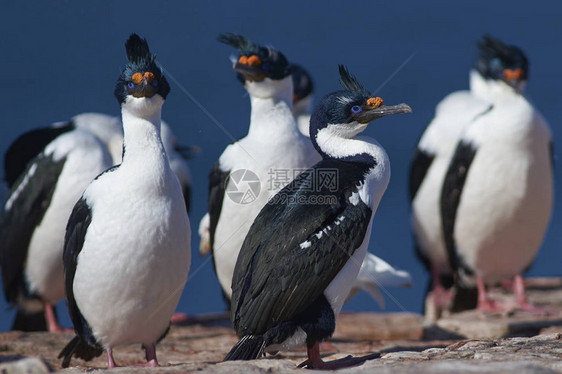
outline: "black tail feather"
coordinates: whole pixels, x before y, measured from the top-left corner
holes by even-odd
[[[242,338],[231,350],[227,355],[223,361],[238,360],[250,360],[260,358],[264,354],[265,344],[264,337],[261,335],[247,335]]]
[[[86,361],[89,361],[96,357],[100,356],[104,350],[99,346],[93,346],[89,344],[81,338],[79,336],[75,336],[63,349],[59,354],[58,359],[63,358],[62,368],[65,368],[69,367],[72,356],[82,359]]]
[[[26,312],[25,310],[19,309],[16,314],[14,321],[12,325],[11,330],[15,330],[28,332],[37,331],[47,331],[47,323],[46,323],[44,311],[32,312]]]

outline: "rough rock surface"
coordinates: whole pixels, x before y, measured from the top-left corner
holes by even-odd
[[[339,371],[343,373],[393,373],[397,372],[412,373],[562,373],[562,281],[557,279],[559,286],[539,287],[530,291],[531,300],[542,297],[550,311],[549,315],[538,315],[513,312],[503,316],[485,315],[469,312],[446,318],[451,325],[465,327],[445,329],[441,320],[437,325],[424,325],[423,317],[410,313],[379,314],[375,313],[341,314],[336,333],[330,344],[322,344],[324,360],[340,359],[349,355],[366,359],[362,364]],[[211,373],[285,373],[303,371],[295,366],[306,358],[305,350],[288,352],[249,362],[220,362],[237,340],[225,315],[192,317],[186,324],[173,326],[168,336],[156,347],[161,368],[122,367],[111,371],[115,373],[181,373],[201,371]],[[71,368],[62,370],[57,355],[73,335],[67,334],[9,332],[0,334],[0,373],[44,373],[50,370],[66,373],[79,373],[106,368],[105,354],[90,362],[72,359]],[[115,348],[114,355],[118,365],[132,365],[144,362],[144,353],[139,346]],[[495,331],[490,338],[465,339],[476,331]],[[509,327],[523,324],[533,327],[524,329]],[[508,331],[493,326],[509,326]]]

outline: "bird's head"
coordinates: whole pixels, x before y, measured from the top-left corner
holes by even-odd
[[[123,69],[117,81],[114,93],[122,107],[126,105],[128,109],[149,115],[152,112],[160,109],[170,90],[170,87],[160,68],[155,64],[155,56],[151,55],[148,44],[146,40],[133,33],[129,38],[125,44],[128,61],[127,65]]]
[[[219,35],[218,41],[237,49],[238,55],[232,58],[233,68],[237,73],[237,77],[245,86],[249,93],[256,96],[265,98],[273,96],[279,90],[286,90],[290,84],[292,91],[292,84],[285,82],[290,80],[291,71],[289,63],[284,55],[280,52],[270,47],[265,47],[254,43],[243,36],[230,33]]]
[[[293,112],[296,117],[302,114],[310,114],[312,107],[313,95],[312,95],[314,87],[312,79],[309,73],[302,67],[296,64],[291,64],[291,72],[293,84]]]
[[[293,63],[291,66],[291,71],[293,83],[293,105],[304,99],[308,97],[312,94],[314,87],[312,79],[309,73],[301,66]]]
[[[486,34],[479,42],[479,55],[476,67],[479,73],[485,78],[504,82],[519,92],[523,91],[524,85],[528,78],[529,62],[524,52],[518,47],[505,44],[499,40]]]
[[[379,97],[375,97],[353,76],[349,72],[343,65],[339,65],[340,82],[344,90],[331,93],[323,97],[320,103],[314,110],[312,115],[310,128],[311,132],[311,138],[318,150],[318,135],[321,133],[342,138],[351,139],[364,130],[370,122],[387,115],[411,112],[411,108],[406,104],[402,104],[391,106],[384,105],[383,100]]]

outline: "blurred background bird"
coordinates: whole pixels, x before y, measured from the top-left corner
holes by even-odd
[[[480,55],[476,68],[477,72],[472,73],[471,87],[476,95],[489,103],[488,109],[476,116],[463,131],[445,176],[440,203],[446,247],[453,265],[458,272],[459,285],[477,286],[478,309],[492,312],[510,308],[488,298],[486,287],[497,284],[506,279],[514,279],[515,302],[519,309],[534,311],[534,307],[528,303],[525,297],[522,275],[532,264],[546,232],[553,208],[553,159],[551,130],[544,118],[522,93],[529,76],[529,62],[525,53],[518,47],[505,44],[492,36],[484,36],[479,43]]]
[[[431,320],[439,319],[442,311],[451,309],[454,295],[453,286],[456,269],[456,256],[447,251],[444,239],[440,200],[444,178],[464,128],[477,118],[487,113],[493,104],[479,92],[478,80],[482,79],[477,66],[492,64],[492,60],[487,58],[487,52],[480,51],[474,67],[470,71],[470,90],[456,91],[448,95],[437,105],[434,117],[428,125],[421,137],[410,165],[409,191],[412,210],[411,221],[415,252],[431,275],[426,290],[427,297],[425,311],[426,317]],[[467,307],[474,307],[475,300],[463,300]],[[469,295],[465,292],[465,298],[472,299]]]
[[[249,95],[251,103],[251,117],[247,135],[229,145],[222,154],[209,175],[209,216],[200,223],[200,232],[209,232],[209,246],[218,279],[221,285],[226,303],[230,303],[232,277],[239,250],[246,235],[255,218],[261,209],[273,195],[287,184],[299,173],[317,162],[320,158],[309,139],[300,133],[292,113],[293,95],[293,83],[290,66],[286,57],[278,50],[261,46],[240,35],[232,34],[221,34],[217,40],[236,49],[238,54],[233,58],[233,68]]]
[[[4,158],[6,184],[11,190],[0,214],[0,262],[5,299],[17,308],[17,313],[11,328],[15,330],[61,332],[53,306],[64,297],[64,286],[62,257],[65,227],[73,207],[87,185],[101,172],[112,165],[112,160],[108,148],[97,135],[103,136],[106,132],[105,124],[89,129],[79,121],[71,120],[70,122],[29,131],[17,138],[11,145]],[[114,124],[106,123],[109,128]]]

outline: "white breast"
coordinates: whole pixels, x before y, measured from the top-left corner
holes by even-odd
[[[431,263],[445,275],[451,272],[447,253],[445,249],[440,208],[440,201],[441,189],[445,175],[459,139],[465,127],[473,121],[475,117],[487,110],[491,104],[474,96],[470,91],[458,91],[449,95],[438,104],[435,117],[428,126],[420,140],[418,147],[422,150],[435,156],[412,202],[412,210],[411,223],[421,252],[430,259]]]
[[[228,146],[220,157],[219,162],[222,168],[231,172],[239,170],[247,170],[260,181],[259,195],[245,204],[240,204],[229,197],[229,191],[250,191],[250,186],[246,183],[236,186],[230,180],[223,202],[220,217],[215,231],[214,244],[215,264],[219,281],[224,291],[230,298],[231,292],[231,284],[237,257],[243,242],[254,220],[268,200],[294,179],[296,175],[317,163],[321,159],[313,147],[310,141],[301,134],[296,127],[289,107],[283,101],[273,104],[267,101],[254,99],[252,103],[253,109],[260,105],[266,107],[268,115],[262,118],[256,113],[252,118],[252,127],[249,135],[236,143]],[[253,126],[256,121],[263,121],[267,124],[263,126]]]
[[[458,208],[454,233],[458,251],[464,261],[489,283],[518,274],[531,263],[542,241],[551,215],[553,198],[552,167],[550,159],[550,130],[542,118],[522,96],[514,95],[495,103],[494,111],[467,129],[466,139],[476,145],[477,151],[469,170]]]

